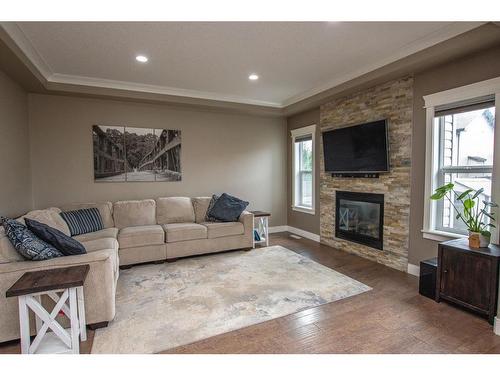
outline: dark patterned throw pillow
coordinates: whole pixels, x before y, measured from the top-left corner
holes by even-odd
[[[205,221],[210,222],[215,222],[220,221],[215,218],[209,215],[214,205],[219,198],[218,196],[214,194],[211,199],[208,206],[206,214]]]
[[[35,261],[46,260],[63,256],[61,252],[46,242],[36,237],[34,233],[30,231],[27,227],[15,220],[6,218],[2,218],[2,223],[6,234],[15,249],[26,259]]]
[[[222,222],[232,222],[237,221],[239,217],[248,205],[249,203],[238,198],[225,193],[223,193],[216,201],[213,206],[208,213],[208,216]]]
[[[86,252],[85,248],[81,243],[58,230],[47,225],[31,219],[25,218],[27,228],[33,232],[37,237],[51,245],[61,252],[62,254],[67,256],[74,255],[79,255],[87,253]]]
[[[62,212],[60,213],[61,217],[65,220],[70,230],[71,236],[79,235],[91,232],[95,232],[103,229],[104,228],[101,215],[97,208],[86,208],[73,211]]]

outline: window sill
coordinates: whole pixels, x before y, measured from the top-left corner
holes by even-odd
[[[292,210],[299,212],[306,213],[308,214],[315,215],[315,210],[310,208],[298,206],[292,206]]]
[[[421,230],[422,234],[423,234],[423,238],[441,242],[444,241],[461,238],[465,238],[468,236],[459,234],[447,232],[436,230]]]

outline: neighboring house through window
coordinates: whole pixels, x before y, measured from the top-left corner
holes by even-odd
[[[316,125],[309,126],[297,129],[291,131],[292,141],[292,166],[293,172],[292,191],[292,209],[303,212],[314,214],[315,202],[314,192],[315,180],[314,166],[315,164],[315,139]]]
[[[437,240],[467,235],[467,229],[464,223],[457,219],[455,209],[449,200],[432,201],[428,198],[436,188],[448,183],[453,183],[455,191],[459,194],[469,189],[485,189],[480,196],[481,201],[498,201],[499,195],[498,184],[494,185],[493,181],[500,163],[496,162],[500,155],[494,153],[495,149],[494,145],[499,143],[499,132],[496,128],[496,112],[500,89],[500,79],[494,79],[430,95],[424,97],[426,105],[427,117],[426,185],[424,225],[424,237]],[[453,204],[461,211],[460,202],[454,197]]]

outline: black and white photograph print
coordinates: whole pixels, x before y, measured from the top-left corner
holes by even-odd
[[[177,130],[131,127],[122,127],[94,125],[93,130],[94,160],[94,180],[98,182],[177,181],[181,181],[181,131]]]
[[[126,181],[126,174],[127,164],[124,145],[124,127],[110,126],[93,126],[93,148],[94,170],[94,181],[101,181],[122,182]]]

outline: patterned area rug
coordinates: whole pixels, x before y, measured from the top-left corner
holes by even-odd
[[[338,300],[367,291],[371,288],[353,279],[280,246],[273,246],[245,252],[241,251],[184,259],[169,264],[137,266],[121,272],[118,282],[116,304],[116,317],[107,328],[96,331],[91,353],[154,353],[283,316],[308,308]]]

